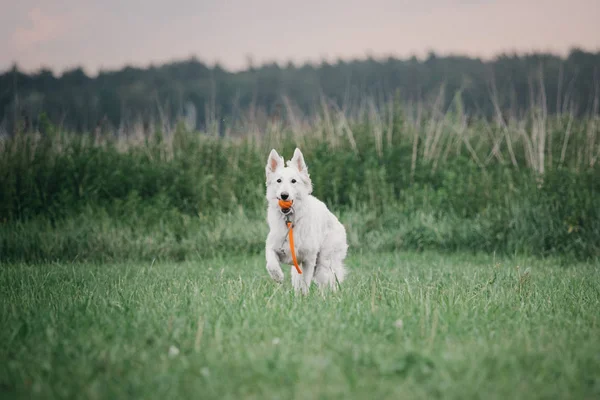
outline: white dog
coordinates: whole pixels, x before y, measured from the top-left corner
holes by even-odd
[[[266,197],[268,201],[267,218],[270,230],[266,240],[266,268],[270,275],[276,282],[281,283],[284,278],[280,263],[291,265],[291,281],[295,290],[307,294],[313,279],[319,288],[336,290],[336,281],[342,283],[347,272],[343,263],[347,253],[346,231],[335,215],[330,212],[324,203],[312,195],[312,183],[301,151],[296,148],[292,159],[284,166],[284,159],[273,149],[269,156],[266,167]],[[288,221],[292,222],[293,238],[297,261],[301,266],[302,274],[298,273],[293,265],[289,241]],[[292,201],[291,208],[282,210],[278,200]]]

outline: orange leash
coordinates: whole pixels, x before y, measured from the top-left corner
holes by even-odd
[[[302,271],[297,261],[294,246],[293,231],[292,226],[292,222],[287,222],[287,225],[289,229],[289,237],[290,249],[293,262],[298,274],[302,274]]]
[[[292,222],[288,221],[287,225],[289,232],[289,237],[290,249],[293,262],[294,266],[299,274],[302,274],[302,271],[297,261],[295,252],[294,243],[293,233]],[[279,200],[279,206],[283,209],[289,209],[292,205],[292,201]]]

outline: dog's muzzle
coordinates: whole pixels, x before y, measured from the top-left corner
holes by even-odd
[[[279,200],[278,204],[279,202],[280,211],[283,215],[287,216],[292,213],[293,213],[293,201],[289,200]]]

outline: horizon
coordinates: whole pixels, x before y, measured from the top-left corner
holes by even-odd
[[[46,68],[58,76],[66,71],[81,67],[90,78],[101,72],[117,71],[127,67],[144,68],[195,59],[208,66],[218,65],[226,71],[236,72],[248,69],[251,58],[255,67],[275,63],[282,67],[291,62],[297,66],[329,62],[394,58],[403,60],[415,56],[422,60],[430,51],[441,57],[452,56],[475,58],[487,61],[502,55],[552,54],[563,58],[574,48],[593,53],[600,51],[600,3],[594,0],[555,1],[533,0],[522,2],[515,0],[431,0],[424,2],[373,0],[368,7],[357,7],[358,0],[347,0],[342,8],[337,1],[308,0],[291,6],[268,0],[258,0],[250,4],[234,0],[229,6],[214,0],[199,3],[191,0],[179,0],[166,4],[153,0],[123,4],[117,0],[109,0],[105,3],[89,0],[66,0],[58,1],[25,0],[4,6],[8,22],[0,26],[0,71],[10,71],[15,65],[24,73],[34,73]]]
[[[357,62],[364,62],[370,59],[380,62],[384,62],[389,59],[400,61],[407,61],[414,58],[419,62],[425,62],[431,52],[438,58],[464,58],[486,62],[492,62],[501,57],[551,56],[565,60],[572,52],[577,50],[592,54],[600,54],[600,49],[586,49],[575,46],[562,53],[545,51],[532,51],[526,52],[506,51],[487,57],[482,57],[452,52],[443,54],[435,51],[429,51],[419,55],[415,54],[404,56],[367,54],[350,58],[332,58],[310,59],[299,62],[288,60],[266,61],[259,64],[253,64],[251,68],[258,69],[275,64],[280,68],[285,68],[291,63],[297,69],[307,66],[318,68],[324,62],[334,65],[340,62],[348,63]],[[244,72],[250,70],[250,64],[237,69],[228,68],[217,61],[212,63],[206,61],[193,54],[187,57],[169,59],[159,62],[152,62],[142,65],[125,64],[114,68],[101,69],[92,73],[81,65],[74,65],[60,71],[46,67],[28,70],[14,62],[9,68],[0,71],[0,75],[9,73],[16,67],[18,72],[30,75],[34,75],[43,71],[49,71],[57,78],[66,73],[79,69],[83,71],[88,78],[95,78],[102,74],[118,72],[128,68],[140,70],[146,70],[174,64],[195,61],[211,69],[218,67],[231,74]]]

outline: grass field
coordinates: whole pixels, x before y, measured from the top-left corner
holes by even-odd
[[[403,398],[556,398],[591,399],[600,397],[600,265],[593,263],[566,264],[555,259],[495,258],[491,255],[420,253],[351,254],[348,264],[351,274],[340,292],[322,295],[314,290],[306,297],[295,296],[288,281],[281,287],[269,280],[261,256],[226,258],[180,262],[95,264],[67,263],[41,264],[4,264],[0,270],[0,391],[2,398],[202,398],[226,399]]]
[[[191,131],[182,124],[153,134],[65,132],[47,122],[39,133],[21,133],[0,141],[0,398],[160,398],[277,399],[557,398],[600,399],[600,156],[600,119],[597,110],[580,117],[573,114],[547,115],[544,107],[533,106],[507,119],[500,113],[494,121],[466,114],[459,92],[449,109],[427,103],[416,107],[394,101],[378,106],[366,98],[363,110],[354,116],[323,103],[318,117],[230,126],[232,135]],[[348,231],[350,276],[339,292],[296,297],[288,280],[282,287],[271,281],[264,267],[265,211],[265,160],[273,147],[288,159],[297,146],[303,150],[317,195],[340,219]]]

